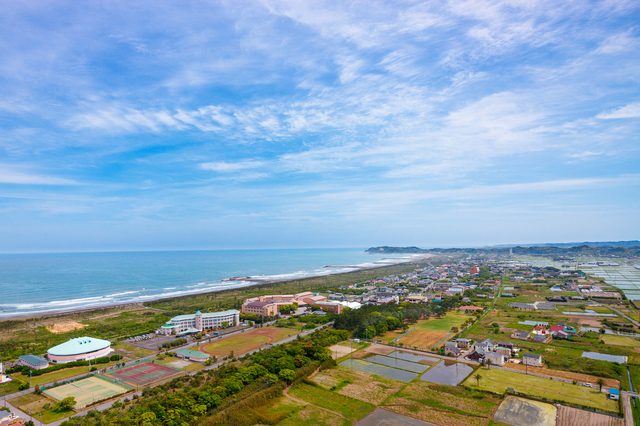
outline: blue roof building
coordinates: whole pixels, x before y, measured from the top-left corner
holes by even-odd
[[[18,358],[17,364],[19,365],[26,366],[33,369],[43,369],[49,367],[49,362],[42,358],[32,355],[24,355]]]

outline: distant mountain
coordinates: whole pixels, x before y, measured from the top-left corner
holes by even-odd
[[[370,254],[402,254],[425,253],[453,253],[457,252],[474,253],[508,253],[511,251],[515,254],[522,254],[540,256],[640,256],[640,241],[636,240],[632,241],[604,242],[565,243],[551,244],[553,243],[525,245],[503,245],[480,248],[444,248],[422,249],[414,246],[406,247],[382,246],[369,248],[365,251]]]
[[[565,243],[551,243],[529,244],[506,244],[490,246],[490,248],[500,248],[523,247],[549,247],[568,248],[581,246],[598,247],[626,247],[624,248],[640,247],[640,241],[636,240],[630,241],[604,242],[587,242]]]

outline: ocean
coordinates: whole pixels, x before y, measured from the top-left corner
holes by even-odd
[[[84,253],[26,254],[0,254],[0,317],[4,317],[64,310],[80,309],[97,306],[146,301],[169,297],[208,292],[255,284],[250,281],[221,281],[228,277],[249,276],[253,279],[269,280],[298,278],[346,272],[365,267],[397,263],[409,260],[411,255],[369,255],[362,249],[284,249],[280,250],[230,250]]]

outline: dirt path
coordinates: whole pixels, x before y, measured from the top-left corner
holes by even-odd
[[[624,418],[626,426],[634,426],[634,423],[632,409],[630,401],[630,397],[628,393],[624,392],[623,391],[621,396],[623,400],[622,403],[623,401]]]

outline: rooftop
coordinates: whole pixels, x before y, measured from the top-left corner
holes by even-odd
[[[23,355],[18,358],[34,365],[41,365],[48,364],[48,361],[42,358],[32,355]]]
[[[175,351],[176,353],[185,357],[199,359],[207,359],[211,356],[208,354],[202,352],[186,349],[179,349]]]
[[[58,345],[52,348],[47,351],[49,355],[60,356],[76,355],[93,352],[107,348],[112,344],[109,341],[90,337],[80,337],[71,339],[67,342]]]

